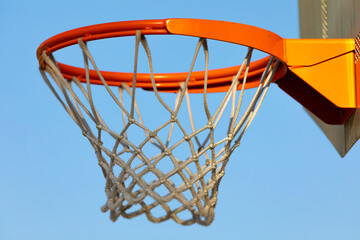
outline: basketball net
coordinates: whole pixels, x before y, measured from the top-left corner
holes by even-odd
[[[70,81],[64,78],[53,56],[48,56],[44,51],[42,55],[46,65],[44,70],[40,69],[44,80],[66,111],[77,124],[94,149],[100,166],[106,180],[105,189],[107,200],[101,209],[104,213],[109,210],[111,220],[115,221],[119,216],[131,218],[144,214],[150,221],[158,223],[171,219],[183,225],[197,224],[208,225],[214,220],[214,209],[217,202],[218,189],[230,156],[239,145],[242,137],[257,113],[279,64],[279,60],[271,56],[258,86],[255,90],[247,105],[242,104],[253,49],[249,48],[243,61],[222,99],[218,99],[218,106],[212,115],[208,101],[207,80],[209,56],[207,40],[203,38],[199,39],[186,81],[179,84],[174,106],[166,102],[162,94],[171,94],[159,92],[154,76],[152,60],[148,43],[138,30],[135,39],[135,52],[133,88],[124,83],[116,87],[109,86],[95,62],[86,44],[78,38],[78,45],[82,48],[87,83],[81,83],[75,75]],[[161,123],[155,127],[150,127],[148,123],[152,123],[152,119],[143,119],[139,104],[139,93],[145,92],[136,88],[137,77],[138,55],[140,42],[146,52],[154,99],[168,113],[169,119],[161,119]],[[202,96],[202,106],[206,123],[202,126],[198,126],[197,115],[193,116],[190,99],[187,86],[190,80],[196,59],[202,47],[205,56],[204,89]],[[93,99],[93,91],[95,87],[105,89],[119,110],[113,114],[122,117],[117,130],[109,126],[108,121],[101,114]],[[102,82],[102,87],[90,84],[89,65],[95,70]],[[217,129],[226,125],[227,131],[220,140]],[[188,151],[185,157],[176,153],[185,146]],[[131,135],[131,131],[136,128],[141,134]],[[186,109],[187,114],[179,114],[180,109]],[[130,101],[123,100],[126,95]],[[152,147],[153,151],[144,150]],[[167,169],[162,168],[166,163]],[[237,90],[241,83],[241,90]],[[52,81],[47,77],[51,75]],[[177,134],[173,134],[177,128]],[[157,113],[153,112],[155,118]]]

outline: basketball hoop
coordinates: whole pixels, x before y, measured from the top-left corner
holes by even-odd
[[[168,19],[121,22],[96,25],[73,30],[54,36],[39,46],[37,53],[41,73],[46,83],[68,113],[76,123],[95,150],[98,161],[106,180],[105,190],[107,197],[105,205],[101,208],[103,212],[110,210],[110,217],[114,221],[120,216],[131,218],[144,214],[153,222],[160,222],[172,219],[178,223],[185,225],[196,223],[208,225],[213,221],[219,185],[230,157],[254,118],[272,82],[283,81],[292,65],[288,57],[284,39],[269,31],[247,25],[218,21],[190,19]],[[199,38],[193,59],[188,72],[178,73],[154,73],[150,48],[145,36],[166,34],[185,35]],[[103,71],[99,69],[87,45],[91,41],[126,36],[135,36],[134,73]],[[209,57],[207,39],[222,41],[247,46],[248,50],[241,64],[228,68],[209,70]],[[93,98],[94,84],[103,87],[119,110],[114,114],[121,116],[123,120],[120,128],[115,130],[108,125],[108,120],[101,115]],[[153,99],[149,104],[157,102],[168,114],[168,119],[164,119],[155,127],[147,126],[151,119],[144,119],[139,106],[140,89],[153,92]],[[55,60],[53,53],[60,49],[76,44],[81,48],[84,60],[84,68],[66,65]],[[197,126],[201,112],[197,111],[194,117],[189,93],[202,93],[203,118],[207,120],[203,126]],[[138,55],[140,43],[145,50],[149,67],[149,73],[138,73]],[[213,114],[209,109],[208,93],[223,92],[222,99],[218,99],[218,106]],[[202,47],[205,58],[205,71],[193,71],[198,54]],[[251,63],[252,53],[256,49],[266,53],[270,56]],[[163,99],[165,93],[176,93],[175,103],[173,107]],[[244,105],[244,91],[249,88],[255,88],[248,104]],[[143,134],[136,134],[136,142],[130,132],[135,128]],[[188,153],[185,157],[176,154],[179,149]],[[219,126],[226,126],[227,132],[219,133]],[[169,168],[165,171],[160,165],[167,162]],[[111,144],[105,142],[104,134],[109,137]],[[150,146],[154,149],[153,153],[145,150]],[[178,129],[177,138],[173,135],[174,129]],[[130,101],[123,101],[126,93]],[[181,112],[185,107],[187,113]],[[188,150],[182,150],[185,145]],[[161,215],[157,209],[161,209]]]

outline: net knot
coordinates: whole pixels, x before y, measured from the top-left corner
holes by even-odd
[[[170,120],[172,121],[170,122],[176,122],[178,120],[176,116],[174,115],[172,115]]]
[[[191,140],[191,136],[187,135],[183,137],[184,140],[188,142]]]
[[[129,123],[131,124],[135,123],[135,119],[131,117],[129,117],[128,120]]]
[[[157,133],[155,132],[150,132],[149,135],[151,138],[155,138],[157,135]]]
[[[172,153],[170,149],[165,149],[164,152],[165,155],[171,155]]]
[[[208,167],[210,164],[210,159],[207,158],[205,162],[205,163]]]
[[[134,148],[134,153],[138,155],[139,154],[141,153],[141,149],[139,148]]]

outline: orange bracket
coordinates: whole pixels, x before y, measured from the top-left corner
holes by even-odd
[[[285,39],[286,57],[286,62],[290,70],[328,99],[332,101],[336,106],[344,108],[356,108],[355,93],[355,80],[354,39]]]
[[[355,79],[355,61],[354,57],[355,45],[353,39],[284,39],[284,60],[290,71],[281,79],[277,83],[281,89],[282,89],[325,122],[329,124],[343,124],[360,103],[355,99],[359,97],[359,90],[356,90],[357,85]]]

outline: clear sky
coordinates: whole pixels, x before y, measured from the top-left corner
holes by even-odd
[[[267,29],[285,38],[299,38],[297,0],[219,1],[156,1],[105,1],[53,1],[35,0],[31,1],[1,1],[0,6],[0,65],[2,86],[0,90],[0,124],[1,128],[0,149],[0,239],[107,239],[210,239],[283,240],[339,240],[358,240],[360,236],[360,146],[358,142],[345,158],[340,157],[320,130],[305,112],[302,107],[279,89],[276,85],[272,85],[263,105],[250,128],[246,133],[239,148],[232,155],[220,189],[214,222],[208,227],[194,225],[187,227],[180,226],[171,220],[160,224],[151,223],[143,216],[129,220],[120,218],[114,223],[110,221],[108,213],[101,213],[100,208],[105,201],[104,180],[93,150],[76,125],[61,107],[41,78],[35,53],[41,42],[56,34],[73,28],[100,23],[127,20],[183,17],[221,20],[245,23]],[[76,50],[77,58],[81,51]]]

